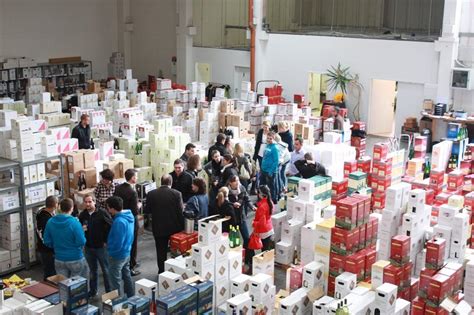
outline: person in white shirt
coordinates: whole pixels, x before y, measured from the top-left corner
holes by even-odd
[[[304,160],[305,151],[303,148],[303,140],[299,137],[297,137],[294,142],[294,149],[291,153],[291,157],[286,172],[287,176],[297,176],[299,173],[294,163],[299,160]]]

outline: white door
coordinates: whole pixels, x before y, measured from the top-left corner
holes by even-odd
[[[369,106],[369,117],[367,129],[368,133],[374,135],[392,137],[394,129],[394,107],[396,99],[396,81],[382,80],[372,80],[371,95]]]
[[[234,70],[234,75],[233,96],[235,98],[240,99],[241,91],[241,82],[244,81],[250,81],[250,69],[251,68],[247,67],[236,66]]]

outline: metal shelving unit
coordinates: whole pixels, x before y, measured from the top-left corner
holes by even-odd
[[[62,167],[60,167],[60,175],[48,177],[47,179],[33,183],[25,184],[24,181],[24,167],[36,164],[44,163],[51,160],[60,159],[60,165],[62,165],[62,156],[53,156],[51,157],[41,157],[32,161],[26,162],[18,162],[0,158],[0,171],[10,170],[10,172],[14,172],[18,170],[19,177],[18,184],[13,183],[7,187],[0,187],[0,193],[13,190],[18,190],[20,205],[18,208],[0,212],[0,217],[15,213],[20,213],[21,252],[21,265],[10,269],[9,270],[0,272],[0,275],[6,275],[26,268],[26,269],[30,268],[31,263],[29,256],[28,232],[27,228],[28,224],[27,219],[27,210],[42,206],[44,205],[44,200],[30,204],[26,204],[26,190],[29,188],[44,184],[51,182],[60,181],[58,198],[62,197],[64,189],[64,184],[63,180]]]
[[[9,69],[0,70],[0,96],[7,96],[16,99],[23,99],[25,95],[28,78],[42,78],[55,85],[57,91],[61,96],[74,93],[77,88],[82,87],[84,90],[87,86],[87,81],[92,79],[92,62],[86,60],[63,63],[56,63],[52,64],[48,63],[39,64],[35,66],[27,67],[20,67]]]

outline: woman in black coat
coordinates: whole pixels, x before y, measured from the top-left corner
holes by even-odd
[[[229,199],[229,189],[226,187],[221,187],[217,195],[217,200],[216,204],[217,208],[217,213],[223,217],[227,217],[230,218],[222,223],[222,231],[229,233],[231,224],[233,226],[237,226],[239,221],[238,216],[233,205]]]

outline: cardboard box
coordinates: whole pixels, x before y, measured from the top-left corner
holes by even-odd
[[[59,282],[59,295],[65,309],[65,313],[68,314],[73,310],[81,306],[88,304],[88,288],[87,279],[78,276],[63,280]]]

